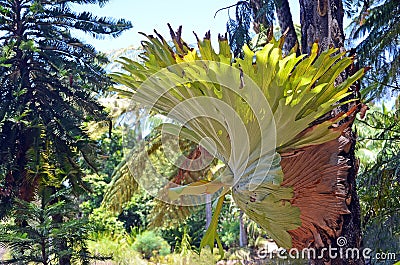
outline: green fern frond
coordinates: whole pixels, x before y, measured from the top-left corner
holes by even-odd
[[[318,55],[318,45],[314,43],[310,56],[297,56],[293,52],[286,57],[282,56],[281,41],[273,41],[257,52],[251,51],[246,45],[243,49],[245,57],[233,59],[226,39],[219,38],[219,52],[213,48],[208,34],[204,40],[198,40],[198,51],[186,46],[182,40],[179,46],[170,47],[164,39],[147,36],[148,40],[144,42],[143,66],[126,59],[120,59],[124,73],[112,73],[112,78],[134,90],[133,99],[157,113],[165,115],[175,120],[177,124],[182,124],[181,128],[175,124],[165,125],[165,130],[199,143],[226,164],[227,170],[217,180],[205,184],[200,188],[193,185],[179,187],[179,194],[201,195],[232,187],[233,197],[238,205],[249,217],[260,225],[283,247],[290,248],[292,244],[289,232],[301,226],[300,210],[289,202],[293,197],[293,188],[281,186],[284,177],[280,163],[281,159],[280,154],[305,147],[315,146],[337,139],[345,127],[337,127],[336,123],[352,113],[339,113],[334,119],[317,122],[320,118],[344,103],[343,99],[349,95],[347,88],[363,75],[363,69],[338,86],[334,84],[337,77],[352,63],[352,59],[334,49],[327,50]]]

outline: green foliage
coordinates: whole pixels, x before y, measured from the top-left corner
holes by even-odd
[[[94,131],[104,153],[104,162],[98,167],[100,175],[96,174],[90,174],[85,177],[85,182],[91,187],[92,191],[83,204],[85,212],[90,215],[90,219],[99,231],[104,231],[113,234],[121,234],[123,229],[128,232],[145,230],[148,226],[161,228],[162,234],[173,247],[178,247],[183,235],[183,227],[177,225],[177,220],[170,215],[179,215],[183,212],[185,217],[192,213],[186,209],[183,211],[178,208],[171,207],[171,205],[167,205],[160,201],[156,201],[147,193],[140,189],[133,188],[131,197],[127,197],[128,201],[124,201],[119,204],[120,211],[112,213],[108,211],[109,207],[102,207],[98,208],[109,183],[111,178],[117,179],[122,178],[122,187],[116,186],[115,184],[111,187],[117,190],[121,189],[124,190],[129,184],[126,180],[126,176],[131,176],[131,172],[127,166],[127,156],[121,159],[123,146],[122,131],[125,130],[125,136],[130,132],[131,145],[136,146],[135,140],[138,134],[134,131],[121,125],[124,114],[117,114],[116,119],[122,120],[112,130],[111,138],[108,137],[108,129],[98,132],[98,126],[92,123],[87,126],[90,132]],[[199,211],[188,219],[180,218],[178,222],[190,224],[189,233],[194,238],[193,242],[198,248],[205,224],[204,217],[204,213]],[[173,176],[177,173],[165,159],[157,148],[150,148],[152,157],[154,157],[154,164],[162,174]],[[157,142],[160,138],[159,130],[155,130],[155,134],[153,133],[146,137],[146,141],[150,141]],[[113,105],[111,97],[105,99],[111,111]],[[153,120],[154,124],[158,124],[157,120]],[[119,199],[113,196],[113,200]],[[95,135],[89,134],[92,138]]]
[[[399,143],[400,135],[398,101],[394,110],[388,110],[384,104],[380,110],[378,106],[371,106],[365,119],[356,121],[359,137],[357,154],[360,159],[360,169],[358,179],[359,194],[362,213],[362,225],[364,232],[364,246],[371,248],[375,252],[394,252],[400,248],[399,212],[400,208],[399,200],[400,192],[399,184],[400,178],[400,156]],[[362,82],[362,92],[367,101],[379,98],[390,98],[399,93],[399,56],[400,46],[399,42],[400,26],[398,22],[400,14],[399,2],[391,0],[367,1],[347,0],[346,3],[349,16],[354,19],[350,26],[351,32],[350,46],[354,46],[358,57],[360,66],[369,66],[373,67],[368,72]],[[388,264],[392,261],[382,261],[382,263]]]
[[[337,87],[334,86],[334,81],[339,73],[348,67],[352,62],[352,58],[344,57],[343,53],[333,55],[338,49],[330,49],[323,52],[317,59],[318,45],[314,44],[311,56],[303,61],[304,55],[298,57],[293,53],[282,59],[281,42],[268,43],[259,53],[254,53],[248,47],[244,47],[245,59],[239,59],[233,64],[233,68],[241,68],[244,74],[257,84],[262,91],[272,109],[277,127],[277,148],[282,150],[316,144],[336,138],[340,133],[336,130],[328,129],[335,121],[329,121],[318,124],[304,135],[299,134],[304,130],[315,120],[335,108],[334,104],[348,95],[347,90],[349,86],[362,76],[364,70],[361,70]],[[182,62],[192,63],[195,68],[198,60],[205,60],[230,64],[231,57],[227,40],[220,39],[220,54],[215,52],[208,37],[198,43],[200,50],[200,56],[188,47],[181,48],[176,44],[177,53],[174,58],[169,54],[173,51],[168,45],[151,36],[147,36],[150,42],[146,43],[144,57],[147,61],[145,67],[126,58],[122,58],[123,69],[129,73],[112,73],[114,80],[128,86],[132,89],[136,89],[152,75],[155,70],[160,70],[167,66]],[[181,84],[189,83],[192,78],[205,78],[204,75],[213,76],[224,75],[223,70],[219,71],[211,68],[192,77],[191,73],[181,77],[176,75],[172,72],[164,71],[165,77]],[[255,114],[251,114],[250,106],[247,104],[234,106],[245,121],[251,120],[245,127],[252,128]],[[214,88],[212,84],[207,84],[207,91],[198,86],[198,93],[202,93],[211,98],[220,98],[218,88]],[[173,105],[153,106],[159,112],[163,114],[168,113]],[[175,88],[188,98],[197,96],[183,93],[187,88],[182,84]],[[218,134],[218,129],[215,134],[208,137],[217,138],[215,142],[224,142],[223,135]],[[224,92],[222,100],[230,100],[232,92],[228,89]],[[180,97],[169,90],[170,96],[182,102],[185,98]],[[163,89],[162,85],[156,85],[153,89],[161,93]],[[286,121],[289,117],[292,122],[296,124],[296,128]],[[145,100],[139,97],[145,91],[139,90],[140,94],[136,99]],[[219,150],[222,156],[229,156],[224,152]],[[254,91],[245,91],[248,93],[253,92],[252,96],[256,96]],[[317,138],[325,134],[322,140]],[[156,54],[155,49],[162,51]],[[192,136],[195,141],[197,136]],[[255,56],[257,62],[253,62]],[[275,70],[269,72],[269,68]],[[217,84],[219,80],[214,80]]]
[[[182,246],[182,242],[184,242],[185,236],[190,237],[190,245],[195,248],[199,248],[201,240],[204,234],[206,221],[205,220],[205,207],[198,207],[198,209],[193,211],[193,212],[190,216],[183,220],[173,226],[161,227],[160,231],[162,234],[163,238],[167,240],[170,245],[176,250],[181,250],[186,246]]]
[[[139,192],[135,193],[130,201],[124,205],[122,212],[118,215],[118,219],[124,223],[124,227],[127,232],[131,232],[132,229],[138,229],[145,230],[149,224],[151,220],[150,214],[152,210],[155,203],[152,197],[146,193],[142,191],[137,191]]]
[[[37,202],[26,202],[22,200],[15,199],[10,217],[6,222],[0,224],[0,244],[10,249],[11,253],[11,259],[2,261],[2,264],[27,264],[30,262],[39,262],[43,264],[59,264],[60,260],[67,258],[72,262],[81,262],[81,264],[89,264],[91,257],[86,245],[86,241],[93,229],[86,217],[77,218],[80,212],[76,205],[75,199],[69,190],[65,189],[60,191],[41,201]],[[58,221],[59,217],[63,218],[61,222]]]
[[[226,25],[229,36],[229,40],[232,51],[236,56],[240,56],[242,53],[242,47],[249,42],[251,38],[249,33],[250,29],[251,17],[251,10],[248,3],[245,1],[242,2],[244,3],[236,6],[235,19],[229,18],[229,19]]]
[[[140,258],[140,254],[133,250],[132,244],[135,240],[136,236],[131,234],[125,234],[113,235],[105,233],[97,234],[96,240],[90,241],[88,243],[88,247],[91,252],[98,256],[106,257],[107,259],[106,264],[121,264],[126,265],[135,264],[142,265],[149,264],[154,264],[177,265],[175,264],[186,265],[192,264],[199,265],[205,265],[216,264],[221,258],[221,256],[216,254],[216,249],[214,249],[214,254],[208,249],[203,249],[200,254],[191,245],[192,240],[189,235],[185,233],[179,248],[174,248],[174,253],[163,256],[155,255],[148,260]],[[228,259],[235,260],[250,261],[249,254],[243,255],[237,254],[244,251],[236,251],[234,255],[230,255]],[[267,264],[278,264],[276,260],[273,262]]]
[[[84,122],[107,120],[107,115],[96,99],[97,93],[101,94],[111,83],[100,65],[107,62],[106,56],[96,52],[94,48],[71,35],[71,30],[83,31],[96,37],[109,36],[115,37],[132,26],[128,21],[97,17],[88,12],[76,13],[71,8],[72,3],[82,4],[87,3],[102,5],[109,1],[44,1],[0,0],[0,11],[0,218],[13,214],[21,207],[27,212],[26,220],[16,223],[10,228],[17,233],[8,235],[8,242],[20,248],[23,237],[16,232],[27,229],[34,234],[37,233],[48,241],[40,243],[46,257],[41,256],[40,262],[65,265],[79,258],[88,258],[84,241],[88,232],[91,228],[85,220],[77,218],[79,211],[71,209],[79,204],[78,200],[71,200],[67,202],[65,198],[54,197],[62,187],[69,186],[76,195],[88,191],[88,186],[83,182],[84,169],[95,169],[98,149],[82,126]],[[23,252],[15,259],[38,261],[35,258],[40,248],[37,244],[38,237],[28,233],[27,248],[33,248],[32,252]],[[42,201],[40,206],[35,207],[37,199]],[[31,222],[35,227],[28,226],[23,222]],[[25,217],[15,217],[16,221]]]
[[[128,158],[137,158],[134,160],[136,164],[130,165],[137,170],[136,174],[140,175],[147,171],[145,171],[146,167],[145,160],[148,154],[146,149],[139,145],[127,154],[125,158],[121,160],[119,164],[115,168],[112,175],[112,179],[106,192],[103,201],[103,205],[107,208],[116,212],[121,212],[125,203],[129,202],[134,194],[138,191],[138,186],[135,177],[132,173],[129,168],[129,163]],[[155,149],[159,146],[159,143],[150,141],[148,142],[154,143]],[[151,146],[149,150],[154,150]],[[157,134],[157,139],[159,136]]]
[[[222,231],[220,233],[221,241],[226,248],[237,247],[239,244],[239,236],[240,224],[239,220],[237,218],[233,219],[229,219],[231,220],[223,219],[221,221],[221,227],[223,227]]]
[[[217,232],[219,216],[221,212],[225,197],[226,196],[222,196],[218,199],[213,216],[211,222],[204,236],[201,241],[200,245],[200,249],[202,249],[207,246],[208,246],[212,253],[214,249],[214,245],[216,242],[219,250],[219,254],[223,257],[223,253],[224,253],[222,244],[219,236]]]
[[[363,92],[368,99],[372,99],[376,97],[382,98],[390,94],[390,92],[397,93],[400,91],[400,78],[399,74],[400,50],[400,26],[398,22],[400,15],[400,8],[397,0],[384,0],[374,1],[370,0],[364,1],[353,0],[351,1],[346,1],[352,17],[350,46],[355,46],[355,51],[359,60],[359,66],[371,66],[372,68],[367,74],[362,83],[363,87]]]
[[[200,249],[201,240],[204,235],[206,222],[205,211],[205,205],[201,205],[193,208],[190,215],[186,218],[179,221],[179,223],[174,222],[164,219],[164,225],[158,228],[162,234],[163,238],[167,240],[171,247],[177,252],[181,252],[185,249],[190,250],[188,249],[195,250]],[[220,220],[217,227],[217,230],[224,248],[228,248],[237,247],[239,244],[239,210],[233,201],[232,197],[229,194],[225,196],[227,199],[223,205],[220,216]],[[188,239],[190,242],[190,248],[187,247]]]
[[[96,228],[95,230],[99,232],[115,234],[120,234],[124,232],[125,232],[124,225],[124,223],[119,220],[117,216],[111,212],[101,207],[100,207],[91,211],[89,217],[90,223]]]
[[[221,211],[221,215],[219,227],[219,233],[221,241],[225,249],[229,249],[234,248],[239,246],[240,222],[240,210],[235,204],[231,195],[227,193],[226,200]]]
[[[188,252],[184,254],[180,253],[171,254],[164,257],[159,257],[155,259],[151,259],[151,260],[155,260],[158,264],[163,264],[174,265],[178,264],[183,265],[189,264],[204,265],[217,264],[218,260],[220,260],[220,256],[213,253],[209,250],[205,250],[200,253],[200,254],[195,251],[188,251]]]
[[[116,212],[121,213],[120,218],[125,219],[129,222],[125,215],[137,215],[127,208],[131,207],[135,208],[142,207],[131,202],[132,198],[138,202],[146,204],[143,208],[148,208],[139,215],[151,214],[148,218],[150,221],[149,225],[154,227],[167,226],[172,226],[190,215],[192,211],[190,207],[172,205],[159,200],[153,201],[150,213],[148,211],[150,196],[155,194],[152,188],[157,189],[163,180],[154,179],[154,175],[159,174],[166,177],[172,181],[176,178],[178,169],[165,155],[162,148],[174,142],[174,138],[170,136],[162,136],[160,127],[152,128],[152,132],[142,140],[135,141],[134,135],[128,138],[134,142],[127,146],[132,146],[132,149],[128,149],[124,157],[121,161],[115,168],[112,174],[112,179],[106,191],[103,202],[104,207],[108,208]],[[196,148],[191,141],[184,140],[180,142],[180,146],[185,154],[189,154]],[[203,170],[190,173],[192,177],[198,179],[202,178],[209,170],[209,166]],[[142,190],[138,189],[137,179],[141,179],[147,187],[142,187]],[[133,175],[131,169],[134,169],[136,175]],[[143,188],[149,193],[145,195]],[[150,178],[151,182],[144,182]],[[183,181],[190,181],[189,178]],[[138,192],[139,197],[135,196]],[[144,223],[142,218],[140,222]],[[125,211],[123,207],[127,207]],[[161,138],[163,145],[161,144]]]
[[[132,245],[135,239],[131,234],[122,233],[118,234],[113,234],[105,232],[97,234],[94,239],[88,242],[88,248],[93,255],[97,256],[101,256],[107,259],[107,264],[129,265],[134,264],[140,265],[144,265],[148,264],[146,261],[141,259],[140,254],[133,250]]]
[[[153,256],[155,255],[159,255],[164,256],[170,253],[170,247],[166,241],[160,236],[158,235],[153,231],[146,231],[141,234],[137,236],[135,241],[133,245],[133,249],[141,253],[144,257],[148,259]]]
[[[358,180],[360,201],[362,210],[364,234],[364,244],[376,252],[392,252],[400,248],[400,217],[398,213],[400,212],[400,204],[399,200],[400,194],[400,140],[399,111],[394,110],[390,111],[383,107],[382,111],[375,108],[367,114],[366,119],[357,122],[357,126],[360,140],[358,146],[358,152],[361,158],[361,166]]]
[[[70,29],[77,29],[98,37],[109,35],[114,37],[132,26],[128,21],[96,17],[87,12],[77,13],[71,10],[69,3],[77,1],[19,1],[1,0],[0,5],[0,48],[1,52],[0,61],[0,181],[3,188],[0,192],[0,198],[3,203],[9,202],[8,198],[16,196],[26,200],[32,199],[35,190],[40,182],[40,177],[34,174],[41,160],[39,153],[50,152],[54,154],[48,163],[65,171],[70,184],[75,188],[83,187],[81,170],[79,164],[82,159],[89,163],[85,166],[94,167],[96,147],[82,128],[82,123],[86,121],[107,119],[105,112],[95,99],[95,93],[100,93],[112,83],[104,74],[101,64],[106,63],[107,59],[102,54],[98,54],[93,47],[71,36]],[[108,1],[90,1],[90,3],[102,5]],[[32,157],[28,157],[28,152],[33,153]],[[57,185],[64,180],[59,179]]]
[[[251,22],[253,22],[256,33],[266,33],[272,30],[275,8],[275,1],[265,0],[259,1],[238,1],[235,7],[235,17],[233,20],[230,16],[226,26],[229,37],[229,41],[232,52],[235,57],[243,57],[243,51],[242,49],[245,44],[249,44],[251,39],[250,34],[250,30]]]
[[[86,174],[83,179],[84,183],[90,188],[91,192],[88,194],[81,195],[84,201],[82,205],[84,209],[85,213],[89,214],[93,212],[95,216],[110,215],[104,208],[98,209],[101,205],[107,187],[111,180],[113,172],[123,157],[122,132],[119,127],[112,128],[110,136],[109,129],[109,125],[107,124],[107,130],[96,134],[95,138],[91,132],[91,131],[99,129],[95,124],[91,123],[85,126],[89,132],[89,136],[97,141],[101,154],[98,159],[102,162],[97,167],[97,172],[93,172],[93,170],[85,170]]]
[[[320,121],[321,117],[345,102],[338,103],[348,95],[348,88],[364,74],[362,69],[336,87],[334,83],[338,75],[352,64],[352,59],[334,49],[323,51],[318,57],[318,45],[314,43],[310,56],[306,58],[292,53],[282,57],[282,41],[273,41],[256,53],[245,46],[243,59],[238,58],[232,63],[232,56],[227,40],[220,38],[218,54],[212,47],[209,34],[204,40],[198,40],[199,53],[186,45],[179,32],[173,36],[174,48],[170,47],[162,37],[147,36],[148,41],[144,42],[144,65],[123,57],[121,63],[125,72],[112,74],[113,79],[135,91],[135,99],[144,104],[152,101],[152,111],[166,115],[172,111],[178,103],[198,97],[208,99],[207,103],[198,104],[187,110],[181,110],[180,114],[189,116],[193,108],[198,113],[208,113],[212,110],[226,122],[230,120],[218,102],[223,102],[233,108],[243,122],[249,137],[249,155],[256,157],[254,164],[241,164],[248,162],[243,154],[243,142],[237,143],[231,141],[229,133],[219,122],[212,119],[206,119],[179,117],[177,121],[185,124],[183,131],[174,124],[169,124],[165,130],[172,134],[180,131],[180,135],[198,143],[205,135],[214,141],[219,158],[227,164],[228,169],[219,181],[198,186],[189,184],[169,191],[171,198],[178,197],[183,194],[197,195],[207,193],[213,193],[225,185],[222,179],[234,176],[238,177],[238,181],[233,190],[233,198],[240,208],[252,219],[266,229],[279,244],[285,247],[291,247],[291,238],[287,231],[295,229],[301,225],[299,209],[288,203],[283,204],[280,200],[289,201],[293,196],[293,190],[288,187],[282,187],[283,175],[280,165],[280,153],[303,147],[321,144],[340,137],[341,130],[332,125],[349,114],[341,113],[332,120]],[[262,183],[254,190],[249,185],[256,164],[264,159],[273,162],[272,168],[263,175]],[[268,137],[262,137],[263,133],[268,134],[269,125],[276,126],[276,153],[261,149],[260,143]],[[265,97],[266,101],[260,110],[254,111],[250,103],[253,99],[261,99]],[[210,231],[202,245],[213,245],[216,238],[216,234]],[[136,159],[132,161],[135,169],[142,170],[140,156],[135,154]],[[231,152],[237,153],[238,160],[230,161]],[[156,81],[152,76],[156,71],[163,83]],[[239,176],[236,170],[242,166],[247,169]],[[253,193],[257,195],[256,202],[248,203]],[[229,84],[220,84],[224,78],[229,79]],[[273,114],[259,117],[257,113],[269,113]],[[244,82],[245,86],[233,86]],[[127,95],[134,92],[126,90]],[[267,109],[268,104],[272,109]]]

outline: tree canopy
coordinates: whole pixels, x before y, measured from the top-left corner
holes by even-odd
[[[83,122],[93,120],[105,120],[107,116],[95,99],[101,93],[111,84],[100,64],[108,62],[105,56],[97,53],[93,47],[72,36],[71,29],[77,29],[98,36],[109,35],[116,37],[123,31],[131,27],[130,22],[97,17],[87,12],[77,13],[72,10],[70,5],[75,2],[80,3],[97,3],[103,5],[108,1],[6,1],[0,1],[0,44],[2,53],[0,59],[0,126],[0,162],[1,198],[3,207],[10,204],[5,202],[14,196],[30,200],[39,184],[52,183],[58,186],[66,176],[74,187],[81,186],[77,161],[80,154],[91,166],[94,149],[82,127]],[[46,170],[42,165],[45,160],[49,165]],[[46,152],[48,157],[43,157]]]
[[[95,169],[95,162],[97,147],[95,142],[91,141],[83,127],[83,122],[96,121],[106,121],[108,117],[102,106],[98,103],[97,98],[106,91],[111,82],[105,75],[102,65],[108,62],[107,58],[92,47],[73,36],[72,31],[77,30],[85,32],[97,37],[109,36],[116,37],[132,25],[127,21],[95,16],[88,12],[76,13],[71,4],[83,4],[87,3],[103,5],[109,1],[83,1],[5,0],[0,2],[0,203],[0,218],[12,217],[16,225],[1,227],[11,233],[1,238],[1,242],[8,242],[10,247],[16,248],[15,256],[9,262],[41,261],[45,264],[71,264],[72,260],[79,260],[88,264],[85,242],[90,227],[82,220],[73,221],[74,216],[79,214],[77,195],[89,189],[83,182],[83,169],[89,167]],[[70,197],[59,193],[65,189],[71,193]],[[81,225],[82,229],[73,236],[73,230]],[[32,249],[31,257],[26,256],[26,249]],[[21,241],[21,232],[26,239]]]

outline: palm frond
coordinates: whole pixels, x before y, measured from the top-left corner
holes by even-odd
[[[372,67],[371,71],[368,72],[362,84],[366,95],[370,98],[378,97],[379,98],[384,97],[389,94],[388,92],[398,93],[400,89],[399,82],[400,82],[398,73],[399,65],[399,54],[400,46],[399,42],[400,28],[398,21],[400,17],[400,8],[396,0],[383,0],[381,1],[364,1],[362,5],[356,8],[357,12],[350,27],[351,29],[352,40],[355,44],[355,50],[357,53],[359,64]]]

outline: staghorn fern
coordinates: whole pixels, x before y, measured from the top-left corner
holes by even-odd
[[[334,49],[325,50],[318,56],[318,45],[314,44],[311,53],[308,57],[291,53],[282,58],[282,40],[272,42],[256,53],[244,46],[244,58],[233,60],[226,38],[219,36],[219,53],[212,47],[209,32],[203,40],[198,40],[198,52],[182,42],[179,31],[171,34],[174,44],[171,48],[163,38],[145,35],[149,39],[144,42],[143,65],[121,57],[124,73],[113,73],[111,78],[133,90],[132,99],[155,112],[172,118],[177,123],[164,125],[163,132],[175,134],[201,144],[209,152],[225,163],[226,167],[223,173],[213,181],[199,181],[183,186],[169,187],[170,200],[219,192],[225,193],[231,191],[236,204],[253,220],[266,230],[279,245],[286,248],[295,247],[320,246],[322,242],[320,234],[324,230],[328,236],[338,236],[341,215],[347,213],[344,190],[341,183],[347,171],[346,161],[339,154],[348,144],[341,135],[352,121],[356,108],[352,108],[348,113],[338,113],[330,120],[320,118],[345,103],[344,99],[349,95],[348,88],[364,74],[362,69],[338,86],[334,86],[335,78],[352,63],[352,59]],[[216,206],[214,217],[201,245],[213,247],[215,241],[221,246],[216,230],[224,196],[221,196]],[[338,127],[337,122],[350,116],[348,120]]]

